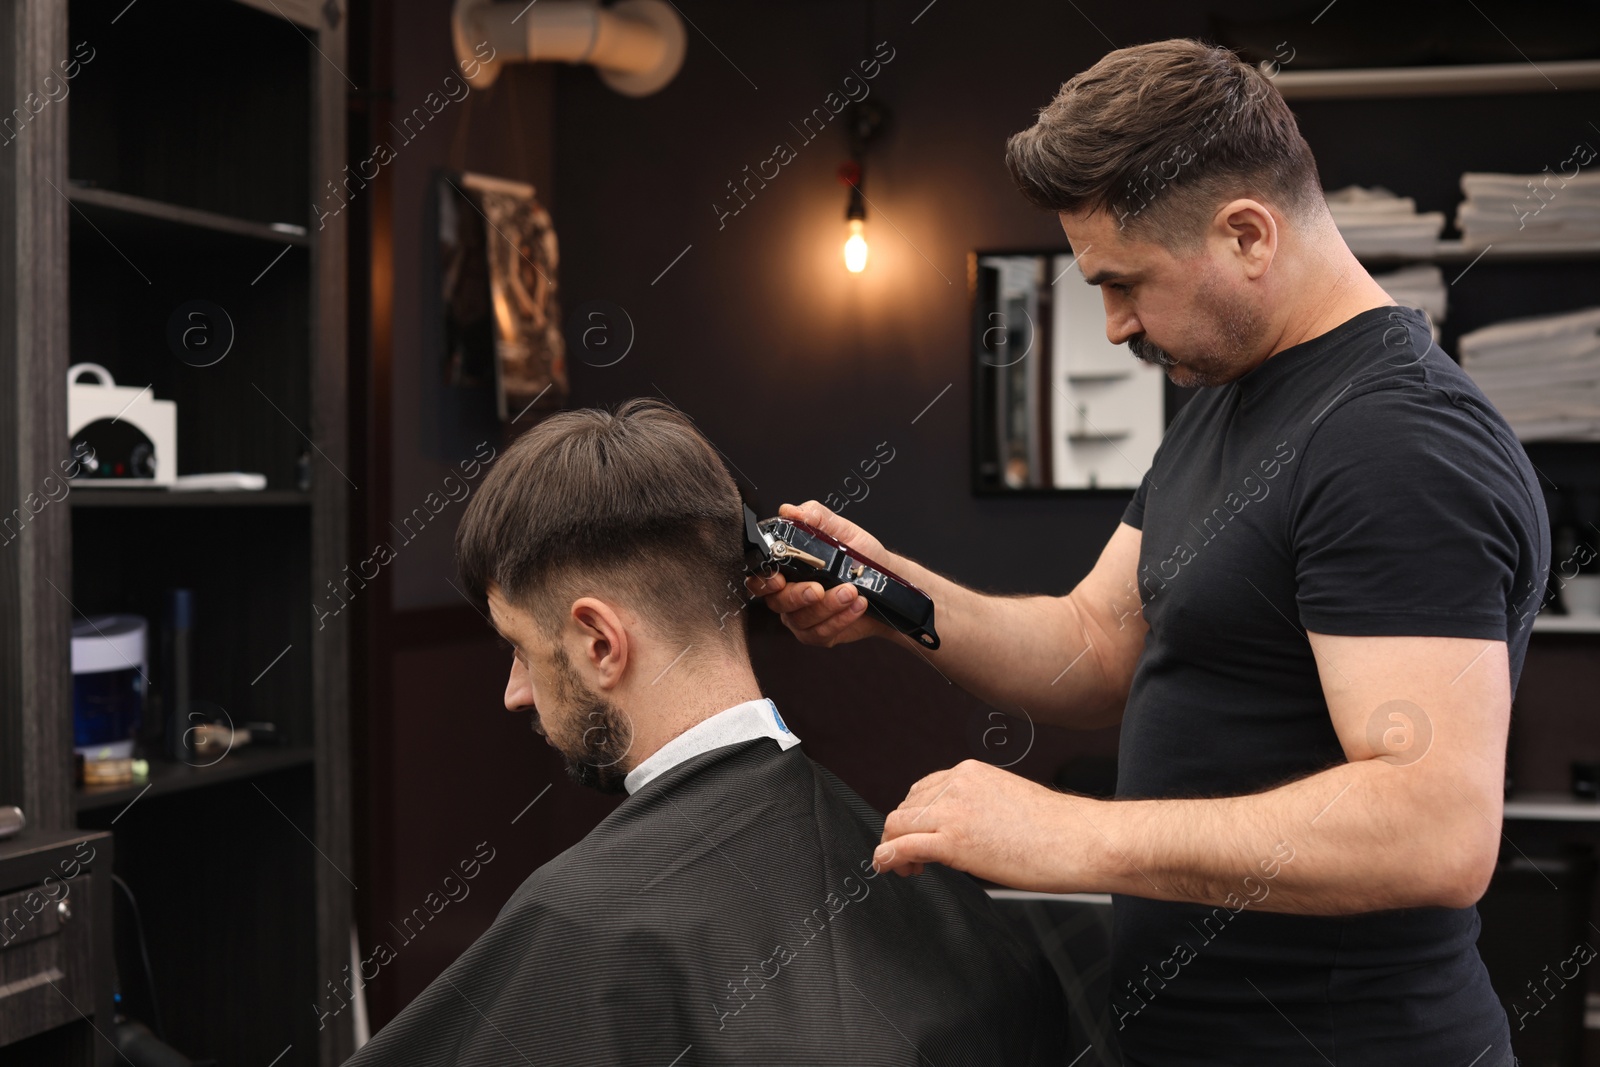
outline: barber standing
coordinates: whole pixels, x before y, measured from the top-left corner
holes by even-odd
[[[826,646],[876,635],[928,656],[942,673],[996,708],[1023,707],[1034,720],[1085,729],[1121,722],[1117,796],[1106,801],[1065,794],[974,760],[923,778],[888,819],[876,863],[907,875],[934,861],[1022,890],[1113,893],[1112,1008],[1126,1062],[1136,1066],[1273,1064],[1510,1066],[1509,1024],[1476,950],[1479,900],[1497,863],[1509,709],[1550,564],[1547,519],[1533,468],[1506,422],[1439,346],[1424,313],[1396,305],[1349,251],[1328,212],[1313,156],[1268,77],[1222,48],[1176,39],[1113,52],[1073,80],[1007,148],[1007,166],[1028,199],[1058,214],[1085,281],[1102,289],[1108,338],[1198,393],[1177,415],[1095,568],[1065,596],[1003,597],[975,593],[899,555],[814,501],[780,512],[810,522],[919,585],[936,601],[942,648],[931,654],[874,617],[854,588],[748,580],[803,643]]]

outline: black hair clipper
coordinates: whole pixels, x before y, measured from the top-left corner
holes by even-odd
[[[843,584],[852,584],[880,616],[900,632],[912,637],[930,650],[939,648],[940,640],[934,628],[934,603],[924,591],[873,561],[850,550],[834,538],[800,520],[777,518],[759,520],[747,504],[744,509],[746,558],[752,573],[763,576],[779,570],[790,582],[817,581],[827,590]]]

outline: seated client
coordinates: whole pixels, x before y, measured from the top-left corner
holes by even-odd
[[[1061,988],[1043,956],[1013,937],[976,883],[933,863],[915,878],[875,873],[871,863],[884,818],[804,752],[751,670],[737,594],[744,574],[742,499],[714,449],[685,416],[664,403],[641,398],[616,409],[559,412],[524,434],[494,465],[464,513],[455,548],[468,587],[486,598],[493,626],[515,650],[504,704],[527,714],[579,783],[629,796],[583,840],[528,876],[486,932],[348,1063],[352,1066],[625,1064],[655,1067],[725,1064],[1064,1064]]]

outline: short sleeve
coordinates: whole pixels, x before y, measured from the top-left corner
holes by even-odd
[[[1121,522],[1138,529],[1142,529],[1143,518],[1146,499],[1150,478],[1148,470],[1143,477],[1132,498],[1122,515]]]
[[[1516,578],[1537,514],[1532,514],[1526,486],[1489,428],[1435,390],[1391,388],[1358,395],[1327,414],[1310,438],[1292,490],[1289,538],[1294,556],[1300,621],[1308,631],[1357,636],[1450,636],[1505,640]]]

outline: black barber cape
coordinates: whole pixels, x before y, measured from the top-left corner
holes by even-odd
[[[579,843],[533,873],[515,892],[488,930],[349,1061],[347,1067],[627,1065],[676,1067],[717,1064],[1027,1065],[1064,1064],[1064,1003],[1050,964],[1011,935],[981,889],[966,876],[930,863],[922,876],[874,875],[869,861],[885,820],[843,783],[800,751],[760,738],[700,754],[649,781]]]

